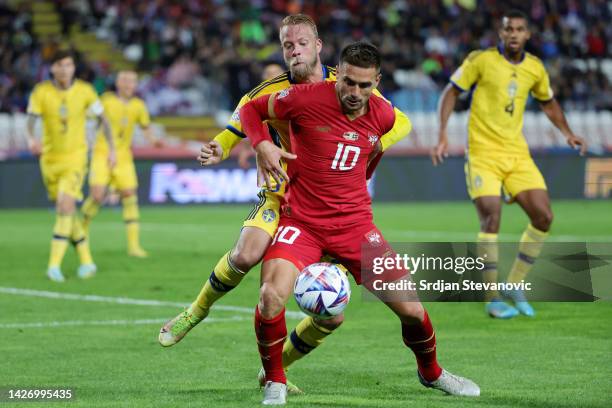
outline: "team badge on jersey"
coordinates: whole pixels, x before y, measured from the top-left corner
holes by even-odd
[[[368,134],[368,140],[372,146],[376,144],[378,140],[378,137],[379,136],[370,134],[369,136]]]
[[[343,138],[350,141],[357,141],[358,139],[358,133],[353,131],[349,131],[351,132],[346,132],[343,134]]]
[[[370,244],[371,245],[376,247],[382,245],[382,238],[380,234],[376,230],[372,230],[365,235],[366,238]]]
[[[262,218],[264,222],[268,223],[272,222],[276,219],[276,215],[274,211],[269,209],[266,209],[262,214]]]

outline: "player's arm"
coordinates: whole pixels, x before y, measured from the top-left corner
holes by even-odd
[[[440,100],[437,113],[439,126],[438,131],[438,143],[432,150],[430,155],[433,163],[435,165],[441,164],[448,155],[448,142],[447,127],[448,121],[454,109],[457,100],[461,92],[454,84],[448,84],[443,91]]]
[[[149,113],[147,108],[143,101],[138,118],[138,123],[143,133],[144,138],[146,139],[148,144],[157,147],[163,147],[164,145],[163,140],[154,136]]]
[[[574,134],[569,125],[562,109],[557,100],[553,98],[550,101],[540,102],[541,108],[549,119],[561,132],[566,138],[568,145],[575,149],[580,148],[580,154],[583,155],[587,152],[587,145],[584,139]]]
[[[285,114],[277,115],[276,108],[276,94],[270,94],[255,99],[247,103],[241,108],[240,113],[241,121],[244,133],[251,141],[253,147],[258,155],[258,184],[262,185],[261,181],[264,180],[268,188],[271,188],[269,173],[279,185],[283,179],[289,182],[289,178],[282,166],[281,159],[294,159],[298,156],[284,151],[275,145],[269,132],[268,126],[264,122],[265,120],[278,118],[283,119],[290,119],[290,115],[285,108]]]
[[[41,116],[39,116],[28,112],[26,124],[26,136],[28,148],[32,154],[36,155],[40,154],[41,150],[41,146],[40,141],[36,138],[35,133],[35,127],[37,119]]]
[[[572,148],[576,148],[580,147],[580,155],[586,154],[587,146],[584,140],[573,133],[559,104],[554,97],[554,94],[550,85],[550,79],[543,65],[540,64],[540,74],[538,80],[531,89],[531,94],[540,104],[541,108],[549,119],[562,133],[566,138],[568,143]]]
[[[412,128],[412,124],[410,120],[407,115],[400,110],[394,107],[395,119],[394,124],[391,130],[382,136],[377,144],[377,148],[380,152],[384,152],[391,146],[398,142],[404,138],[411,132]]]
[[[459,68],[452,75],[448,84],[443,91],[439,103],[437,112],[439,128],[438,129],[438,142],[431,152],[431,158],[434,165],[440,164],[448,154],[448,145],[447,124],[456,104],[457,99],[462,92],[467,92],[480,78],[481,67],[484,63],[481,57],[482,51],[473,51],[467,57]]]
[[[244,95],[235,110],[226,128],[218,134],[209,142],[204,143],[197,158],[201,165],[205,166],[217,164],[228,158],[232,150],[246,137],[242,131],[242,126],[239,113],[242,106],[251,100],[248,95]]]
[[[109,154],[108,158],[109,164],[112,168],[116,163],[116,153],[111,129],[110,124],[108,120],[102,110],[98,113],[94,110],[95,115],[96,113],[97,121],[96,128],[102,127],[103,134],[108,144],[109,148]]]
[[[37,155],[41,153],[41,145],[35,134],[35,127],[37,119],[41,117],[42,111],[42,99],[40,89],[36,87],[30,96],[27,109],[26,134],[25,132],[28,148],[32,154]]]

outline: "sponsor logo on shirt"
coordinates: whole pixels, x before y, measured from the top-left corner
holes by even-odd
[[[358,139],[358,133],[353,131],[348,131],[350,132],[346,132],[343,134],[343,138],[350,141],[357,141]]]
[[[277,94],[277,99],[281,99],[287,96],[288,96],[289,92],[290,92],[290,88],[286,88],[288,89],[284,89]]]

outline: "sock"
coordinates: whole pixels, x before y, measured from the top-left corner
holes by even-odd
[[[72,228],[73,219],[73,215],[68,215],[56,214],[56,219],[53,231],[53,237],[51,243],[51,247],[48,268],[60,266],[68,246]]]
[[[86,237],[82,222],[79,216],[75,214],[73,219],[72,228],[71,239],[74,246],[77,252],[81,265],[90,264],[94,264],[91,254],[87,237]]]
[[[437,361],[436,356],[436,343],[435,334],[430,320],[426,310],[423,322],[413,325],[402,324],[402,335],[404,344],[412,350],[416,358],[419,372],[424,379],[429,382],[434,381],[440,377],[442,370]]]
[[[83,220],[82,222],[86,235],[88,234],[89,225],[92,219],[96,216],[99,211],[100,205],[89,195],[84,202],[81,208],[81,212],[83,216]]]
[[[257,306],[255,312],[255,329],[259,351],[263,367],[266,374],[266,381],[280,382],[286,384],[286,378],[282,362],[283,342],[287,336],[287,332],[285,320],[285,308],[276,316],[269,320],[264,319],[261,315]]]
[[[477,252],[479,257],[483,257],[484,259],[483,281],[486,283],[497,283],[498,277],[497,262],[498,264],[498,234],[480,232],[478,235]],[[485,301],[487,302],[500,297],[498,290],[487,290],[485,293]]]
[[[511,283],[518,283],[526,277],[540,253],[544,242],[549,234],[546,232],[541,231],[529,224],[521,237],[519,247],[519,252],[508,277],[507,281]]]
[[[292,364],[307,354],[320,345],[323,341],[332,331],[317,324],[312,317],[306,317],[301,321],[291,333],[284,343],[282,356],[283,362],[283,366],[285,370]]]
[[[192,303],[191,310],[193,314],[200,318],[204,318],[208,315],[210,307],[219,299],[232,289],[238,285],[246,274],[237,268],[231,263],[230,258],[231,251],[229,251],[221,257],[208,279],[202,288],[196,300]]]
[[[132,195],[121,199],[123,214],[123,218],[126,225],[127,241],[128,249],[136,249],[140,248],[139,231],[139,215],[138,200],[136,195]]]

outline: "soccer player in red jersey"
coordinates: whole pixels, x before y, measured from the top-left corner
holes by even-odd
[[[373,222],[371,202],[366,185],[367,165],[379,137],[393,127],[394,117],[393,107],[385,99],[371,94],[380,81],[380,55],[375,46],[361,42],[347,45],[341,53],[337,81],[293,86],[280,92],[255,99],[244,106],[240,113],[244,130],[258,153],[262,176],[269,182],[268,172],[278,181],[283,178],[290,182],[283,202],[278,230],[264,258],[261,277],[260,299],[255,311],[255,328],[261,359],[266,373],[263,405],[281,405],[286,403],[286,379],[282,364],[283,341],[287,335],[284,307],[291,293],[295,279],[302,268],[319,260],[323,253],[333,256],[349,269],[358,284],[362,283],[369,288],[371,281],[361,270],[367,270],[370,257],[394,256],[393,251]],[[404,343],[414,352],[418,367],[418,377],[422,384],[454,395],[477,396],[480,388],[470,380],[453,375],[442,369],[437,363],[435,334],[427,313],[420,302],[413,297],[412,301],[385,301],[386,305],[400,318]],[[276,118],[290,121],[291,154],[275,146],[263,121]],[[280,164],[281,157],[289,162],[286,173]],[[394,281],[403,272],[393,271]]]

